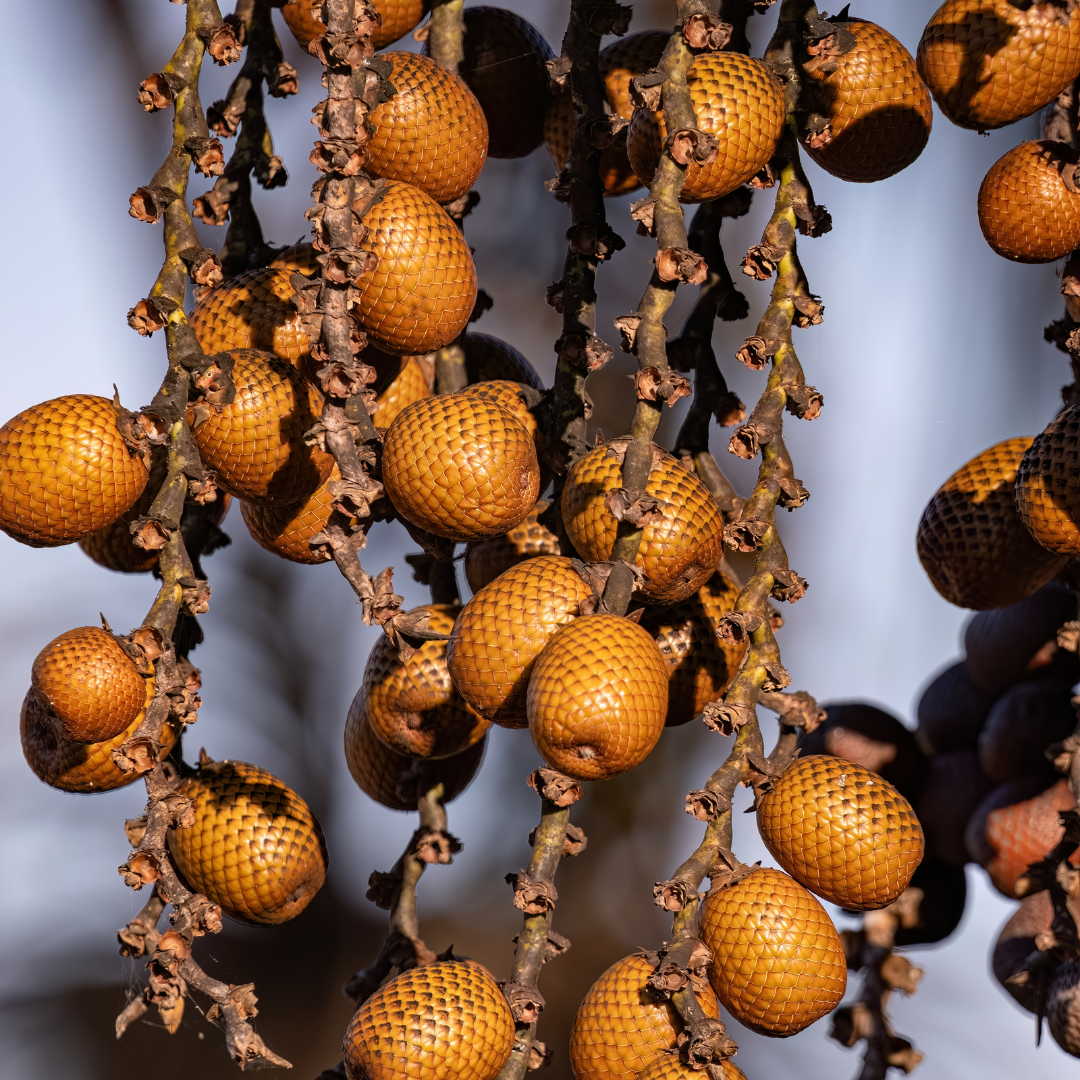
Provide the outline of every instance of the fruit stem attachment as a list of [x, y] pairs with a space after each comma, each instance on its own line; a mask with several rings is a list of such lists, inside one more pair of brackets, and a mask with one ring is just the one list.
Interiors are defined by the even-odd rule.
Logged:
[[455, 75], [459, 74], [459, 68], [464, 59], [464, 29], [463, 22], [464, 0], [432, 0], [432, 6], [428, 29], [427, 45], [431, 57]]

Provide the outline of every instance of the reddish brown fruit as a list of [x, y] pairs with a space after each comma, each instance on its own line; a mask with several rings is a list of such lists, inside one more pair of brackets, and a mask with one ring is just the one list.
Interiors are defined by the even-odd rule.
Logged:
[[382, 475], [386, 493], [398, 513], [413, 524], [447, 540], [465, 541], [500, 535], [527, 517], [539, 492], [539, 466], [534, 444], [524, 426], [505, 410], [479, 396], [462, 393], [432, 397], [414, 403], [400, 413], [384, 437]]
[[57, 546], [81, 540], [110, 525], [133, 506], [147, 484], [149, 464], [126, 444], [117, 426], [117, 410], [107, 398], [82, 394], [61, 396], [24, 410], [0, 427], [0, 529], [19, 542], [36, 547]]
[[[393, 810], [412, 811], [417, 810], [418, 796], [425, 793], [417, 787], [421, 776], [418, 759], [397, 753], [375, 736], [367, 719], [364, 696], [361, 688], [350, 706], [344, 733], [345, 758], [351, 774], [358, 787], [377, 802]], [[482, 760], [486, 740], [482, 739], [456, 756], [424, 764], [425, 775], [429, 773], [444, 786], [443, 802], [449, 802], [463, 792], [473, 778]]]
[[471, 590], [475, 593], [492, 582], [508, 569], [528, 559], [543, 555], [559, 555], [561, 550], [558, 537], [538, 521], [548, 508], [550, 503], [541, 499], [534, 506], [525, 519], [502, 536], [467, 544], [465, 556], [465, 574]]
[[[129, 785], [140, 779], [140, 774], [133, 770], [125, 772], [117, 766], [111, 755], [135, 733], [145, 716], [145, 709], [154, 695], [154, 681], [145, 680], [144, 706], [126, 729], [111, 739], [96, 743], [78, 743], [63, 737], [55, 720], [41, 705], [33, 689], [28, 690], [23, 702], [20, 717], [20, 733], [24, 757], [35, 775], [45, 783], [60, 790], [76, 793], [89, 793], [112, 790]], [[181, 727], [175, 720], [168, 720], [163, 727], [157, 761], [164, 761], [175, 743]]]
[[360, 278], [353, 311], [376, 346], [397, 355], [430, 353], [450, 343], [464, 330], [473, 311], [477, 294], [477, 277], [470, 250], [460, 230], [438, 203], [419, 189], [399, 181], [388, 181], [381, 198], [364, 215], [361, 222], [368, 232], [363, 245], [376, 256], [374, 268]]
[[74, 742], [95, 743], [111, 739], [126, 730], [143, 708], [146, 695], [144, 681], [133, 663], [111, 634], [100, 628], [90, 626], [73, 629], [57, 637], [40, 651], [32, 666], [32, 686], [43, 706], [57, 718], [63, 737]]
[[928, 140], [932, 124], [931, 97], [919, 74], [914, 58], [891, 33], [871, 22], [851, 17], [836, 24], [855, 36], [855, 48], [837, 57], [824, 50], [804, 65], [813, 107], [831, 123], [832, 140], [818, 147], [807, 143], [807, 152], [823, 169], [851, 183], [880, 181], [904, 169], [920, 155]]
[[347, 1080], [444, 1080], [493, 1080], [508, 1060], [515, 1041], [514, 1021], [505, 997], [492, 976], [478, 964], [469, 961], [445, 960], [410, 969], [383, 985], [360, 1005], [346, 1031], [343, 1048]]
[[1080, 432], [1080, 406], [1073, 405], [1059, 413], [1035, 439], [1021, 461], [1017, 470], [1015, 497], [1017, 508], [1024, 524], [1036, 541], [1046, 549], [1064, 556], [1080, 556], [1080, 451], [1077, 437]]
[[[429, 7], [429, 0], [372, 0], [374, 6], [381, 16], [382, 24], [371, 34], [371, 42], [375, 49], [382, 49], [396, 41], [412, 30], [421, 22]], [[325, 32], [326, 28], [319, 17], [324, 0], [292, 0], [282, 7], [282, 15], [301, 48], [307, 50], [309, 42]]]
[[527, 711], [530, 732], [537, 750], [550, 766], [578, 780], [606, 780], [636, 767], [648, 756], [662, 733], [667, 710], [668, 667], [651, 635], [634, 621], [611, 615], [582, 616], [559, 630], [545, 646], [534, 664], [528, 686]]
[[238, 349], [230, 354], [235, 361], [232, 376], [237, 395], [230, 405], [190, 404], [187, 419], [193, 423], [195, 440], [204, 463], [215, 470], [219, 486], [244, 501], [288, 505], [310, 496], [330, 475], [334, 458], [317, 447], [305, 445], [304, 436], [322, 414], [322, 395], [287, 362], [268, 353]]
[[1035, 937], [1050, 930], [1053, 914], [1053, 906], [1046, 890], [1024, 897], [1019, 907], [1001, 930], [991, 957], [992, 970], [1001, 987], [1026, 1011], [1036, 1013], [1039, 1005], [1035, 979], [1021, 984], [1009, 981], [1032, 953], [1037, 951]]
[[241, 922], [258, 925], [278, 925], [295, 917], [310, 903], [324, 882], [328, 858], [321, 828], [305, 802], [283, 782], [265, 770], [245, 762], [221, 761], [202, 764], [197, 773], [182, 780], [178, 792], [194, 800], [195, 823], [189, 827], [168, 830], [168, 843], [177, 868], [190, 887], [220, 905], [224, 913]]
[[[670, 455], [654, 447], [653, 464], [645, 492], [658, 500], [663, 520], [645, 526], [635, 563], [646, 579], [635, 595], [652, 603], [673, 604], [686, 599], [704, 585], [717, 568], [723, 552], [722, 540], [723, 518], [711, 494], [698, 477]], [[581, 556], [589, 561], [602, 561], [610, 558], [619, 523], [607, 504], [607, 497], [621, 485], [622, 460], [630, 439], [620, 438], [595, 448], [570, 468], [564, 489], [561, 508], [567, 534]]]
[[758, 801], [757, 819], [761, 836], [772, 855], [796, 880], [821, 897], [848, 910], [871, 910], [891, 904], [907, 887], [924, 854], [923, 832], [909, 802], [877, 773], [842, 759], [821, 754], [797, 759]]
[[[627, 121], [631, 119], [634, 109], [629, 92], [631, 79], [656, 67], [671, 35], [662, 31], [645, 31], [618, 39], [600, 51], [599, 58], [600, 72], [604, 79], [608, 104], [614, 114]], [[568, 90], [555, 97], [548, 108], [544, 126], [544, 140], [556, 169], [562, 170], [568, 159], [575, 117], [571, 96]], [[614, 142], [602, 151], [600, 173], [606, 196], [613, 197], [629, 193], [642, 185], [631, 167], [623, 140]]]
[[920, 73], [943, 113], [956, 125], [981, 131], [1005, 125], [1031, 115], [1055, 99], [1080, 73], [1080, 13], [1075, 8], [1068, 12], [1054, 4], [1038, 3], [1025, 8], [1005, 0], [946, 0], [926, 25], [918, 48], [917, 62]]
[[470, 383], [494, 380], [507, 380], [521, 383], [543, 390], [543, 382], [533, 366], [517, 349], [500, 339], [482, 333], [470, 333], [465, 336], [463, 344], [466, 356], [466, 369]]
[[[655, 967], [644, 954], [636, 953], [617, 961], [592, 984], [576, 1013], [570, 1035], [570, 1061], [576, 1080], [633, 1080], [641, 1071], [664, 1057], [664, 1052], [673, 1050], [684, 1025], [678, 1012], [671, 1002], [652, 992], [647, 983]], [[711, 989], [697, 994], [698, 1001], [707, 1016], [719, 1020], [719, 1006]]]
[[397, 93], [371, 111], [368, 123], [371, 129], [368, 169], [372, 174], [414, 185], [442, 204], [468, 193], [479, 176], [487, 156], [488, 134], [487, 123], [478, 101], [464, 81], [428, 57], [408, 52], [387, 52], [379, 58], [392, 66], [390, 79]]
[[[689, 203], [708, 201], [730, 193], [754, 176], [772, 157], [783, 129], [785, 109], [782, 85], [762, 61], [734, 52], [710, 52], [697, 55], [687, 74], [687, 81], [700, 130], [719, 139], [719, 155], [708, 166], [690, 162], [680, 200]], [[627, 136], [627, 152], [630, 164], [643, 183], [651, 183], [668, 133], [662, 111], [635, 110]]]
[[1007, 606], [1029, 596], [1059, 572], [1066, 560], [1036, 543], [1017, 510], [1014, 486], [1021, 460], [1033, 440], [1022, 436], [995, 444], [964, 465], [943, 484], [922, 513], [917, 536], [919, 559], [937, 591], [952, 604], [977, 610]]
[[794, 1035], [837, 1007], [846, 989], [846, 963], [841, 939], [821, 904], [790, 876], [770, 867], [758, 867], [738, 883], [710, 892], [702, 908], [701, 938], [712, 952], [713, 962], [708, 975], [722, 1006], [744, 1025], [761, 1034], [782, 1037]]
[[459, 692], [481, 715], [505, 727], [526, 727], [526, 691], [536, 658], [558, 629], [580, 615], [580, 605], [593, 595], [590, 588], [573, 569], [570, 558], [542, 555], [510, 569], [471, 598], [458, 616], [448, 645], [447, 660], [451, 676]]
[[719, 570], [695, 595], [678, 605], [648, 608], [642, 617], [641, 624], [655, 639], [669, 667], [669, 685], [667, 726], [681, 725], [695, 718], [706, 705], [721, 698], [741, 668], [749, 643], [730, 644], [717, 637], [716, 630], [722, 616], [732, 611], [740, 589]]
[[1026, 263], [1050, 262], [1065, 256], [1080, 243], [1080, 195], [1066, 184], [1066, 172], [1076, 164], [1077, 155], [1067, 144], [1044, 141], [1028, 141], [1010, 150], [991, 167], [981, 184], [978, 196], [979, 223], [985, 238], [995, 252], [1010, 260]]

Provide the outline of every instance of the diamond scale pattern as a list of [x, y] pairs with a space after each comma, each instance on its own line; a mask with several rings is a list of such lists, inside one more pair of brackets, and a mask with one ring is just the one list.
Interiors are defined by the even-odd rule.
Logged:
[[493, 1080], [510, 1056], [514, 1042], [514, 1024], [510, 1009], [497, 983], [484, 968], [472, 961], [446, 960], [408, 970], [384, 985], [359, 1006], [347, 1029], [342, 1048], [348, 1080]]
[[183, 780], [178, 791], [194, 800], [195, 822], [192, 827], [171, 829], [168, 834], [169, 847], [180, 874], [194, 891], [203, 893], [232, 918], [248, 924], [279, 925], [300, 914], [324, 883], [328, 857], [321, 828], [306, 804], [294, 791], [267, 771], [245, 762], [223, 760], [202, 765], [196, 774]]
[[846, 963], [841, 940], [822, 905], [795, 880], [775, 868], [759, 867], [738, 883], [710, 893], [703, 904], [701, 937], [714, 956], [709, 978], [720, 1002], [740, 1023], [762, 1034], [782, 1037], [796, 1034], [837, 1007], [846, 989]]
[[[372, 425], [381, 428], [388, 428], [402, 411], [413, 402], [433, 395], [427, 376], [417, 357], [386, 357], [400, 362], [391, 369], [397, 372], [387, 382], [379, 365], [375, 364], [378, 375], [373, 387], [377, 394], [375, 406], [371, 413]], [[368, 363], [373, 362], [364, 356]]]
[[[657, 1059], [637, 1075], [637, 1080], [699, 1080], [700, 1073], [683, 1064], [676, 1055], [666, 1055]], [[712, 1067], [719, 1069], [719, 1080], [746, 1080], [745, 1074], [731, 1060], [725, 1060]]]
[[581, 616], [557, 631], [544, 647], [534, 665], [527, 690], [527, 717], [534, 744], [547, 764], [578, 780], [605, 780], [636, 767], [649, 755], [663, 731], [668, 703], [668, 666], [651, 635], [634, 621], [611, 615]]
[[593, 593], [572, 567], [571, 559], [559, 556], [541, 556], [512, 567], [474, 595], [457, 616], [448, 646], [447, 661], [453, 682], [465, 700], [483, 716], [505, 727], [526, 727], [526, 691], [536, 658], [557, 630], [579, 616], [581, 604]]
[[[371, 0], [382, 18], [381, 26], [372, 33], [370, 41], [377, 51], [393, 43], [415, 28], [424, 18], [428, 5], [427, 0]], [[326, 28], [318, 16], [323, 6], [323, 0], [292, 0], [282, 7], [282, 13], [289, 28], [302, 48], [306, 51], [309, 42], [324, 32]]]
[[[648, 990], [647, 981], [654, 967], [644, 955], [636, 954], [619, 960], [605, 971], [590, 988], [576, 1013], [570, 1036], [570, 1060], [576, 1080], [633, 1080], [641, 1070], [657, 1060], [663, 1051], [673, 1049], [684, 1024], [672, 1003], [656, 997]], [[714, 994], [708, 991], [696, 994], [706, 1016], [719, 1019], [719, 1007]]]
[[543, 390], [543, 382], [538, 373], [525, 356], [506, 342], [487, 334], [470, 333], [465, 335], [463, 343], [466, 356], [466, 368], [470, 383], [492, 380], [507, 380], [521, 383]]
[[935, 589], [950, 602], [964, 608], [983, 610], [1013, 604], [1034, 592], [1060, 571], [1066, 560], [1038, 544], [1017, 512], [1014, 488], [1021, 461], [1034, 440], [1026, 436], [1002, 441], [980, 453], [954, 473], [927, 504], [920, 521], [916, 539], [919, 558]]
[[[688, 72], [687, 81], [699, 129], [719, 139], [719, 154], [715, 162], [705, 166], [690, 162], [680, 200], [689, 203], [712, 200], [729, 193], [753, 177], [772, 157], [783, 128], [785, 108], [782, 87], [762, 61], [738, 53], [715, 52], [698, 55]], [[651, 183], [668, 133], [662, 111], [652, 112], [635, 109], [628, 131], [627, 152], [631, 167], [645, 184]]]
[[462, 393], [425, 398], [406, 407], [392, 423], [384, 438], [382, 476], [386, 493], [396, 510], [411, 523], [439, 536], [459, 542], [501, 535], [525, 518], [539, 495], [539, 465], [534, 442], [523, 425], [502, 407], [480, 396]]
[[920, 155], [928, 140], [932, 125], [931, 97], [919, 74], [913, 57], [892, 34], [874, 23], [853, 18], [842, 25], [856, 37], [855, 49], [836, 58], [836, 70], [828, 74], [808, 71], [809, 84], [816, 109], [830, 121], [834, 139], [818, 149], [807, 145], [807, 153], [824, 169], [849, 182], [873, 182], [888, 178], [908, 166]]
[[539, 451], [543, 444], [543, 438], [534, 415], [530, 411], [518, 385], [510, 380], [488, 380], [468, 385], [461, 393], [479, 396], [500, 406], [513, 415], [526, 429], [532, 437]]
[[1058, 414], [1041, 434], [1036, 437], [1020, 462], [1016, 472], [1015, 491], [1016, 505], [1024, 524], [1038, 543], [1048, 550], [1064, 556], [1080, 556], [1080, 407], [1072, 406]]
[[[706, 486], [674, 457], [654, 447], [654, 464], [645, 491], [659, 500], [664, 521], [645, 526], [636, 561], [646, 578], [637, 595], [654, 603], [672, 604], [685, 600], [703, 586], [716, 569], [722, 556], [723, 517]], [[577, 462], [568, 473], [562, 499], [562, 515], [570, 541], [585, 560], [602, 561], [610, 557], [619, 524], [605, 504], [605, 496], [621, 484], [622, 459], [629, 442], [625, 437], [595, 448]]]
[[549, 504], [546, 500], [539, 500], [524, 520], [500, 537], [469, 543], [466, 548], [464, 564], [466, 577], [473, 594], [485, 587], [507, 570], [527, 559], [542, 555], [556, 555], [560, 553], [560, 544], [557, 536], [540, 523], [539, 517], [547, 511]]
[[426, 354], [449, 344], [464, 330], [473, 311], [477, 294], [477, 277], [470, 250], [460, 230], [440, 205], [418, 188], [399, 181], [388, 181], [382, 196], [366, 213], [361, 222], [368, 232], [363, 245], [376, 256], [375, 268], [361, 277], [356, 293], [354, 312], [377, 346], [393, 354]]
[[1047, 994], [1045, 1010], [1051, 1034], [1060, 1047], [1074, 1057], [1080, 1056], [1080, 963], [1070, 961], [1061, 965], [1055, 974]]
[[1080, 9], [1074, 9], [1062, 20], [1062, 9], [1052, 5], [1034, 5], [1025, 12], [1007, 0], [946, 0], [928, 22], [917, 49], [918, 69], [941, 110], [955, 125], [985, 131], [1028, 117], [1056, 98], [1080, 73]]
[[895, 788], [876, 773], [850, 761], [824, 754], [797, 759], [759, 800], [757, 818], [759, 830], [771, 854], [797, 881], [828, 901], [852, 911], [881, 908], [894, 901], [906, 887], [924, 855], [923, 831], [910, 804]]
[[78, 541], [113, 523], [135, 503], [147, 484], [148, 470], [142, 459], [127, 448], [116, 425], [117, 410], [107, 398], [82, 394], [60, 396], [24, 410], [0, 427], [0, 529], [19, 542], [37, 547], [56, 546]]
[[241, 503], [242, 516], [252, 538], [265, 549], [287, 560], [307, 565], [316, 565], [333, 559], [326, 546], [312, 548], [309, 541], [325, 528], [333, 511], [333, 499], [328, 490], [329, 483], [341, 477], [335, 464], [327, 481], [306, 499], [292, 504], [263, 504]]

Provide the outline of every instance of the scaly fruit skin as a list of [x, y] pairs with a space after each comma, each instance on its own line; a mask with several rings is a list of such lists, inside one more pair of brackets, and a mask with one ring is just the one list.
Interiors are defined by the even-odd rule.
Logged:
[[432, 1080], [493, 1080], [509, 1058], [514, 1042], [514, 1021], [498, 983], [477, 963], [455, 960], [445, 960], [408, 970], [384, 985], [360, 1005], [347, 1028], [342, 1049], [348, 1080]]
[[[681, 602], [701, 588], [717, 568], [723, 553], [723, 519], [718, 507], [704, 484], [671, 455], [655, 448], [653, 465], [645, 491], [659, 500], [663, 521], [645, 526], [635, 562], [646, 578], [634, 595], [651, 603], [672, 604]], [[619, 524], [604, 502], [608, 493], [621, 485], [622, 460], [630, 439], [622, 438], [594, 448], [570, 469], [564, 487], [561, 508], [568, 537], [585, 560], [602, 561], [610, 557]]]
[[470, 383], [502, 379], [525, 384], [543, 390], [543, 381], [533, 366], [517, 349], [500, 339], [481, 333], [465, 334], [463, 344], [466, 356], [466, 369]]
[[[322, 411], [322, 394], [286, 361], [265, 352], [237, 350], [227, 354], [234, 358], [233, 381], [237, 392], [233, 403], [221, 406], [194, 404], [188, 406], [188, 421], [193, 423], [194, 437], [204, 464], [215, 470], [220, 488], [247, 502], [288, 505], [309, 497], [329, 477], [334, 459], [324, 451], [304, 443], [304, 433], [315, 424]], [[209, 413], [201, 423], [195, 423], [201, 407]]]
[[370, 415], [374, 426], [386, 429], [406, 407], [414, 402], [432, 396], [432, 391], [427, 376], [417, 357], [392, 357], [382, 354], [389, 361], [397, 361], [396, 364], [381, 365], [367, 357], [374, 350], [369, 346], [360, 357], [377, 368], [378, 375], [372, 388], [377, 394], [375, 406]]
[[641, 764], [654, 747], [664, 729], [668, 695], [668, 666], [651, 635], [634, 621], [611, 615], [582, 616], [560, 629], [545, 646], [534, 664], [527, 691], [527, 715], [532, 739], [540, 754], [550, 766], [578, 780], [607, 780]]
[[[699, 1080], [700, 1073], [683, 1064], [676, 1055], [660, 1057], [652, 1064], [637, 1074], [636, 1080]], [[717, 1064], [712, 1067], [720, 1069], [720, 1080], [748, 1080], [742, 1070], [730, 1060], [724, 1060]]]
[[951, 603], [970, 609], [983, 610], [1010, 605], [1032, 594], [1063, 568], [1066, 559], [1049, 551], [1035, 541], [1016, 509], [1015, 486], [1019, 464], [1034, 440], [1027, 437], [1011, 438], [988, 448], [957, 470], [941, 487], [927, 505], [920, 521], [916, 540], [920, 561], [936, 590]]
[[[133, 735], [145, 717], [145, 710], [154, 695], [154, 680], [146, 681], [143, 708], [126, 729], [111, 739], [96, 743], [80, 743], [64, 738], [54, 717], [44, 710], [32, 687], [25, 695], [20, 716], [20, 734], [25, 759], [37, 777], [49, 786], [68, 792], [85, 794], [122, 788], [141, 778], [136, 771], [124, 772], [113, 762], [112, 753]], [[180, 725], [170, 718], [163, 727], [158, 761], [164, 761], [175, 743], [180, 731]]]
[[32, 686], [40, 701], [59, 721], [61, 734], [68, 740], [83, 743], [94, 743], [111, 739], [126, 730], [143, 708], [145, 697], [144, 680], [131, 660], [112, 636], [101, 628], [89, 626], [70, 630], [54, 639], [39, 652], [32, 665]]
[[[614, 114], [627, 121], [632, 118], [634, 108], [629, 93], [630, 81], [657, 66], [670, 35], [661, 31], [647, 31], [620, 38], [599, 52], [599, 66], [605, 85], [607, 100]], [[556, 169], [563, 170], [568, 159], [575, 117], [571, 95], [567, 90], [555, 97], [548, 108], [544, 125], [545, 143]], [[614, 197], [632, 192], [642, 185], [631, 167], [624, 144], [614, 143], [601, 152], [600, 173], [605, 196]]]
[[[368, 721], [362, 685], [349, 708], [344, 735], [345, 758], [350, 772], [358, 787], [377, 802], [393, 810], [412, 811], [417, 810], [417, 759], [393, 751], [374, 734]], [[463, 792], [475, 775], [483, 756], [486, 740], [482, 739], [459, 754], [427, 765], [444, 785], [443, 803], [448, 802]]]
[[923, 831], [909, 802], [878, 774], [852, 762], [825, 755], [814, 755], [796, 760], [758, 801], [757, 820], [760, 833], [771, 854], [799, 883], [830, 902], [849, 910], [871, 910], [891, 904], [907, 887], [924, 854]]
[[677, 605], [647, 608], [641, 619], [641, 625], [654, 637], [669, 668], [669, 692], [666, 724], [670, 727], [687, 723], [699, 714], [706, 705], [721, 698], [741, 668], [750, 642], [730, 645], [716, 636], [716, 628], [721, 618], [733, 610], [740, 589], [721, 571], [717, 571], [693, 596]]
[[488, 128], [481, 106], [464, 81], [428, 57], [408, 52], [387, 52], [379, 58], [392, 66], [390, 79], [397, 92], [385, 102], [379, 103], [369, 116], [368, 169], [372, 174], [414, 185], [442, 204], [466, 194], [477, 180], [487, 156]]
[[[654, 966], [643, 954], [634, 954], [619, 960], [605, 971], [590, 987], [576, 1013], [570, 1035], [570, 1061], [576, 1080], [632, 1080], [644, 1069], [658, 1060], [664, 1051], [673, 1050], [684, 1025], [672, 1002], [653, 995], [646, 982], [653, 973]], [[714, 994], [710, 990], [696, 994], [706, 1016], [719, 1020], [719, 1007]]]
[[319, 272], [320, 267], [312, 244], [301, 242], [281, 250], [268, 265], [269, 269], [286, 270], [291, 273], [296, 272], [308, 277], [313, 276]]
[[1073, 405], [1059, 413], [1034, 440], [1022, 459], [1017, 470], [1015, 489], [1016, 505], [1024, 524], [1034, 538], [1043, 548], [1063, 556], [1080, 556], [1080, 453], [1078, 439], [1080, 432], [1080, 406]]
[[[813, 57], [805, 66], [810, 96], [817, 111], [829, 120], [834, 136], [829, 143], [817, 148], [807, 145], [807, 153], [825, 170], [849, 182], [875, 182], [893, 175], [914, 162], [927, 144], [932, 124], [931, 97], [918, 72], [914, 58], [892, 34], [872, 22], [854, 18], [837, 24], [855, 35], [856, 48], [835, 58]], [[825, 73], [822, 68], [836, 62], [835, 70]]]
[[543, 436], [539, 429], [537, 422], [517, 384], [508, 380], [488, 380], [469, 385], [460, 392], [477, 396], [497, 404], [513, 415], [527, 430], [539, 449], [543, 447]]
[[289, 302], [295, 293], [291, 280], [291, 270], [268, 267], [248, 271], [223, 283], [204, 295], [191, 312], [189, 320], [203, 350], [207, 355], [238, 349], [255, 349], [269, 352], [297, 366], [310, 355], [310, 340], [301, 328], [299, 310]]
[[1080, 963], [1070, 960], [1059, 967], [1049, 988], [1046, 1000], [1046, 1016], [1051, 1034], [1061, 1049], [1072, 1056], [1080, 1058]]
[[[483, 738], [490, 724], [467, 705], [454, 688], [446, 664], [446, 640], [426, 641], [408, 660], [402, 661], [395, 645], [383, 634], [372, 648], [365, 667], [361, 692], [366, 700], [366, 715], [372, 731], [390, 748], [400, 754], [424, 758], [445, 758], [460, 753]], [[429, 613], [428, 627], [434, 632], [449, 633], [458, 610], [457, 605], [423, 605], [413, 611]]]
[[364, 215], [361, 222], [368, 232], [363, 245], [377, 257], [373, 270], [361, 276], [353, 311], [376, 346], [396, 355], [424, 354], [446, 346], [464, 330], [473, 311], [477, 294], [477, 277], [470, 250], [459, 228], [439, 204], [417, 187], [398, 181], [387, 181], [381, 198]]
[[523, 521], [501, 536], [486, 540], [469, 543], [466, 548], [464, 565], [466, 578], [473, 593], [478, 592], [507, 570], [528, 559], [543, 555], [559, 555], [561, 550], [558, 537], [538, 521], [550, 505], [546, 500], [539, 500]]
[[226, 760], [207, 763], [181, 782], [178, 792], [194, 800], [195, 823], [190, 827], [169, 830], [168, 843], [177, 868], [189, 886], [221, 906], [223, 912], [238, 921], [253, 925], [279, 925], [298, 915], [316, 895], [326, 877], [327, 855], [322, 830], [305, 802], [283, 782], [259, 767], [243, 762]]
[[[703, 166], [691, 161], [679, 201], [686, 203], [709, 201], [732, 192], [756, 174], [772, 157], [783, 129], [785, 112], [784, 95], [779, 81], [762, 61], [729, 51], [698, 54], [687, 75], [687, 82], [700, 130], [719, 138], [719, 155], [713, 163]], [[627, 153], [632, 168], [645, 184], [651, 183], [668, 133], [662, 112], [636, 109], [627, 135]]]
[[590, 588], [573, 569], [571, 559], [559, 556], [542, 556], [512, 567], [472, 597], [456, 619], [447, 650], [447, 662], [453, 681], [459, 692], [481, 715], [504, 727], [527, 727], [526, 692], [536, 658], [558, 629], [579, 616], [581, 604], [593, 594]]
[[126, 445], [118, 429], [116, 408], [107, 398], [80, 394], [58, 397], [24, 410], [0, 427], [0, 529], [18, 542], [37, 547], [59, 546], [81, 540], [110, 525], [131, 508], [145, 488], [148, 477], [147, 463]]
[[760, 1034], [779, 1037], [794, 1035], [837, 1007], [846, 989], [846, 961], [840, 937], [821, 904], [791, 877], [772, 867], [758, 867], [738, 883], [710, 892], [703, 904], [701, 938], [712, 952], [713, 963], [708, 976], [721, 1003], [739, 1022]]
[[[412, 30], [421, 22], [429, 7], [429, 0], [373, 0], [373, 5], [382, 17], [382, 24], [371, 34], [371, 42], [375, 49], [382, 49], [396, 41]], [[324, 0], [292, 0], [282, 7], [282, 15], [301, 48], [307, 50], [309, 42], [324, 32], [326, 28], [319, 17]]]
[[431, 397], [413, 403], [401, 412], [387, 431], [383, 445], [382, 478], [387, 496], [400, 516], [435, 535], [457, 541], [475, 540], [503, 534], [525, 518], [539, 495], [540, 472], [535, 446], [524, 426], [508, 411], [480, 396], [463, 393]]
[[1066, 16], [1062, 8], [1048, 4], [1034, 4], [1025, 11], [1008, 0], [946, 0], [928, 22], [918, 46], [917, 67], [944, 115], [961, 127], [983, 131], [1008, 124], [1033, 114], [1055, 99], [1080, 73], [1080, 11], [1074, 9]]
[[332, 469], [328, 480], [306, 499], [288, 505], [240, 503], [242, 516], [252, 538], [264, 549], [290, 561], [306, 565], [316, 565], [332, 560], [332, 555], [328, 546], [310, 547], [310, 540], [326, 528], [333, 510], [333, 499], [328, 490], [329, 483], [341, 477], [336, 465]]
[[1024, 142], [1007, 152], [988, 171], [978, 192], [978, 216], [983, 235], [992, 249], [1004, 258], [1023, 263], [1040, 263], [1053, 261], [1066, 255], [1080, 243], [1080, 195], [1069, 190], [1062, 177], [1061, 168], [1076, 163], [1076, 153], [1065, 144], [1043, 140]]

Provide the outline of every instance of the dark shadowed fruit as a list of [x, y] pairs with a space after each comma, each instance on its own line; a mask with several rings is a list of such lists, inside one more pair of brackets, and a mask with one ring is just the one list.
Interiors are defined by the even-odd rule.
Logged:
[[544, 526], [538, 519], [548, 510], [549, 502], [540, 499], [523, 521], [501, 536], [467, 544], [465, 558], [465, 574], [471, 590], [475, 593], [513, 566], [528, 559], [543, 555], [560, 555], [560, 544], [557, 536]]
[[916, 813], [924, 831], [927, 854], [953, 866], [962, 867], [970, 858], [963, 838], [968, 820], [981, 801], [993, 788], [992, 782], [982, 773], [976, 750], [963, 750], [938, 756], [931, 760], [922, 792], [915, 804]]
[[1019, 684], [1006, 692], [994, 705], [978, 740], [978, 749], [982, 770], [994, 783], [1001, 784], [1029, 775], [1042, 774], [1052, 778], [1055, 770], [1044, 754], [1047, 747], [1068, 737], [1076, 726], [1076, 709], [1071, 705], [1072, 693], [1068, 685], [1052, 681], [1033, 681]]
[[1021, 517], [1035, 539], [1046, 549], [1067, 556], [1080, 555], [1080, 456], [1077, 437], [1080, 432], [1080, 407], [1072, 406], [1059, 413], [1035, 439], [1019, 464], [1016, 483], [1016, 504]]
[[979, 689], [969, 676], [964, 662], [960, 661], [947, 668], [934, 678], [920, 697], [917, 709], [918, 725], [915, 732], [915, 737], [921, 750], [930, 757], [956, 750], [975, 748], [981, 731], [995, 699], [995, 694]]
[[466, 369], [470, 383], [502, 379], [525, 384], [543, 390], [543, 382], [533, 366], [517, 349], [500, 339], [481, 333], [470, 333], [465, 335], [463, 343], [466, 356]]
[[[381, 25], [371, 34], [371, 43], [377, 49], [382, 49], [396, 41], [415, 28], [423, 19], [430, 5], [430, 0], [371, 0], [381, 17]], [[310, 41], [326, 31], [320, 18], [324, 0], [292, 0], [282, 7], [282, 13], [289, 28], [300, 46], [306, 50]]]

